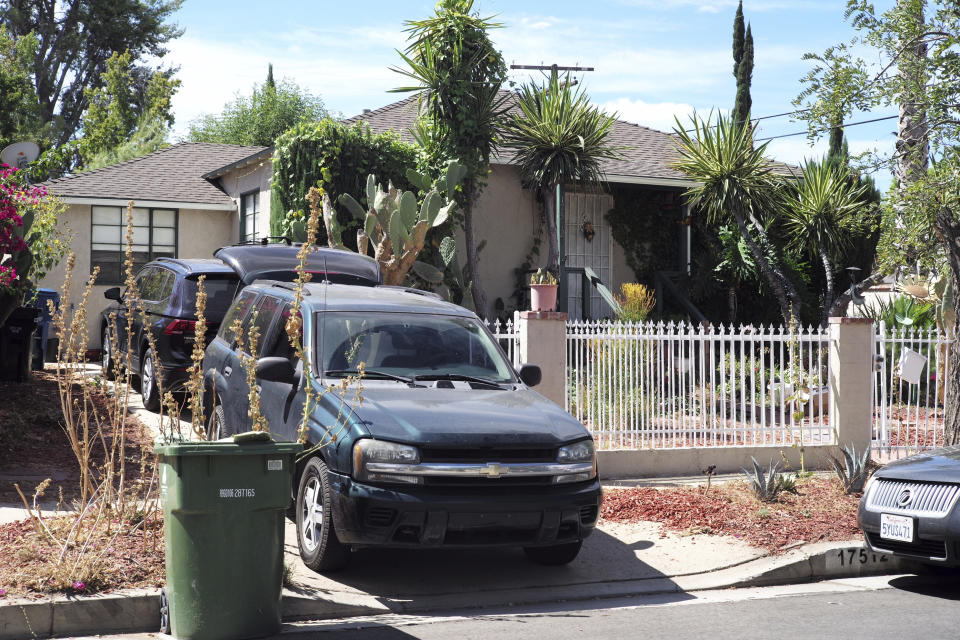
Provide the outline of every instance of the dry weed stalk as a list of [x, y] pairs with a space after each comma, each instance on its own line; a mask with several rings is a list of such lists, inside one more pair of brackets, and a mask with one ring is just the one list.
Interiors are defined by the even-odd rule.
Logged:
[[201, 275], [197, 280], [195, 338], [191, 356], [191, 365], [188, 372], [189, 377], [186, 386], [188, 397], [188, 403], [191, 413], [191, 428], [194, 436], [201, 439], [205, 438], [205, 419], [202, 393], [203, 389], [203, 361], [206, 344], [206, 320], [205, 316], [207, 297], [205, 286], [206, 275]]

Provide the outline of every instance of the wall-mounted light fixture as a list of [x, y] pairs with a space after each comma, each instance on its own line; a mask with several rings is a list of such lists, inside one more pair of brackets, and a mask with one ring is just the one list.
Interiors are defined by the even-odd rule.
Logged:
[[584, 236], [588, 242], [592, 241], [595, 235], [595, 230], [593, 224], [589, 221], [585, 221], [582, 226], [582, 231]]

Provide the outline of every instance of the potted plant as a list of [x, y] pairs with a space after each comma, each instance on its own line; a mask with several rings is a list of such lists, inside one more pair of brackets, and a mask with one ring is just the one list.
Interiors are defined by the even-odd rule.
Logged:
[[536, 311], [552, 311], [556, 309], [558, 284], [556, 279], [550, 272], [540, 268], [532, 275], [530, 280], [531, 298], [531, 310]]

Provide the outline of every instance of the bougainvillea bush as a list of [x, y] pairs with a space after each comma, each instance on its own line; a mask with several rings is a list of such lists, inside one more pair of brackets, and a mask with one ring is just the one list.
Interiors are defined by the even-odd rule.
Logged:
[[49, 269], [53, 267], [65, 253], [68, 243], [65, 230], [58, 225], [58, 217], [64, 208], [61, 202], [49, 195], [45, 187], [30, 185], [23, 171], [0, 163], [0, 327], [4, 324], [14, 309], [21, 305], [27, 293], [33, 289], [33, 283], [43, 277]]

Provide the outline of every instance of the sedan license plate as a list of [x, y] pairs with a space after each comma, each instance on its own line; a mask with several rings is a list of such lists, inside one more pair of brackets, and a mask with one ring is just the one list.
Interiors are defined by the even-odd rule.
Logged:
[[880, 537], [884, 539], [894, 540], [906, 542], [914, 542], [914, 522], [912, 517], [887, 514], [881, 514], [880, 527]]

